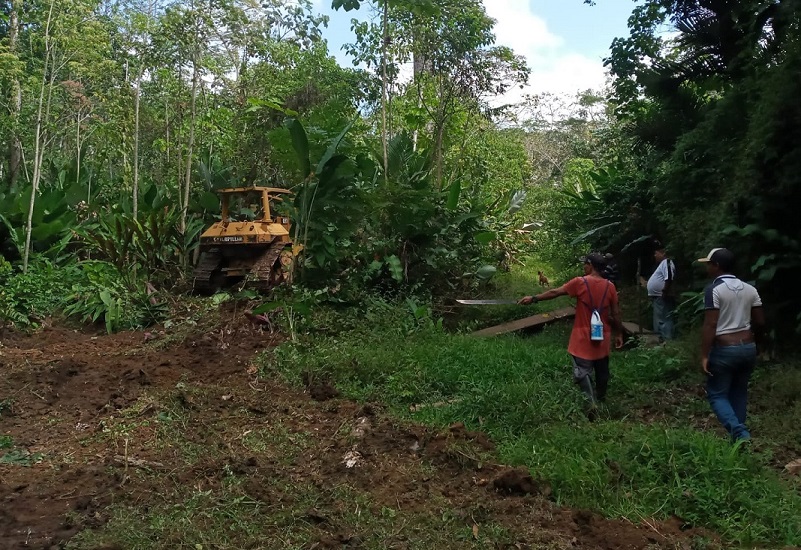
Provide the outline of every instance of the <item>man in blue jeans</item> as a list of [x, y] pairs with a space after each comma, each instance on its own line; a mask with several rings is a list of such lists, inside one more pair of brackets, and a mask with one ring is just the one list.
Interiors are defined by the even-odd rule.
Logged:
[[735, 258], [732, 252], [724, 248], [715, 248], [704, 258], [697, 260], [706, 264], [708, 275], [714, 280], [705, 290], [705, 313], [702, 336], [702, 370], [707, 376], [706, 390], [709, 403], [717, 418], [726, 429], [733, 441], [750, 440], [750, 434], [745, 424], [746, 418], [748, 383], [752, 372], [756, 364], [757, 352], [755, 336], [763, 333], [765, 321], [761, 298], [754, 287], [740, 280], [732, 274]]

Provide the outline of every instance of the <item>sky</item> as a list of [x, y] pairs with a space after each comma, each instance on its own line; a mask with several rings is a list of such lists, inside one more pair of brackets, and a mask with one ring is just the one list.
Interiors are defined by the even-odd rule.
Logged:
[[[515, 89], [504, 99], [513, 101], [527, 94], [547, 92], [572, 95], [581, 90], [603, 88], [606, 79], [602, 60], [608, 53], [612, 40], [616, 37], [628, 35], [627, 20], [635, 5], [635, 0], [598, 0], [595, 6], [585, 5], [582, 0], [483, 0], [487, 13], [496, 20], [496, 44], [511, 47], [516, 53], [525, 57], [532, 71], [528, 86], [524, 90]], [[329, 49], [342, 66], [352, 66], [352, 62], [341, 48], [342, 44], [353, 42], [353, 35], [350, 29], [352, 17], [363, 19], [370, 16], [363, 6], [362, 11], [338, 12], [332, 10], [330, 0], [315, 0], [315, 8], [330, 17], [328, 28], [323, 33], [329, 43]]]

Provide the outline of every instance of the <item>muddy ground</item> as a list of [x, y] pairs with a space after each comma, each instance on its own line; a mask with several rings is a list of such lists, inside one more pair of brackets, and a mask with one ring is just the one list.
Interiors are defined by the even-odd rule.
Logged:
[[[261, 378], [252, 362], [256, 354], [281, 342], [283, 337], [232, 314], [227, 329], [194, 327], [178, 335], [178, 331], [130, 332], [112, 335], [50, 327], [32, 335], [4, 332], [0, 349], [0, 429], [9, 463], [0, 463], [0, 548], [61, 548], [81, 530], [102, 530], [119, 505], [146, 511], [168, 499], [166, 487], [178, 494], [184, 489], [202, 490], [219, 486], [222, 474], [239, 476], [243, 493], [254, 502], [289, 503], [293, 495], [276, 490], [276, 478], [298, 486], [329, 487], [342, 485], [367, 495], [375, 507], [406, 511], [418, 517], [440, 517], [446, 507], [476, 540], [484, 536], [486, 524], [501, 525], [512, 541], [501, 544], [488, 538], [486, 547], [617, 549], [658, 548], [690, 548], [697, 531], [683, 531], [680, 520], [639, 525], [603, 518], [590, 512], [557, 507], [550, 499], [550, 487], [525, 472], [492, 463], [493, 443], [457, 424], [443, 431], [402, 423], [385, 415], [380, 404], [361, 405], [342, 399], [332, 387], [309, 380], [304, 391]], [[349, 503], [333, 500], [303, 513], [297, 524], [308, 533], [306, 548], [358, 548], [368, 536], [337, 520], [337, 508]], [[426, 548], [425, 535], [401, 523], [381, 542], [385, 548]], [[285, 534], [264, 529], [264, 547], [281, 547], [268, 541]], [[261, 446], [252, 444], [253, 436], [264, 433]], [[171, 419], [172, 431], [164, 431], [165, 419]], [[97, 548], [125, 548], [124, 543]], [[281, 431], [281, 438], [269, 438], [270, 433]], [[162, 547], [179, 547], [167, 540]]]

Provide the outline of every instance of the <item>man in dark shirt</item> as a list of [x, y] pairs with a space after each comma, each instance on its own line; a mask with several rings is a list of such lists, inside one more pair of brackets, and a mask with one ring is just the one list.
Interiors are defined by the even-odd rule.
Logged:
[[604, 257], [605, 261], [605, 267], [602, 273], [604, 277], [617, 287], [620, 279], [620, 275], [618, 266], [616, 261], [614, 257], [611, 253], [607, 253]]

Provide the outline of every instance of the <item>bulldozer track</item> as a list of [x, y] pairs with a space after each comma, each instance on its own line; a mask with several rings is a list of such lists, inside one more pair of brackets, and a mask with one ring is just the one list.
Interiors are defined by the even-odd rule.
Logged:
[[214, 271], [218, 269], [222, 260], [219, 249], [215, 248], [211, 248], [201, 253], [199, 261], [194, 270], [194, 286], [196, 290], [208, 290], [212, 288], [212, 278]]
[[274, 241], [263, 255], [255, 263], [248, 277], [250, 285], [260, 290], [266, 290], [273, 286], [273, 270], [279, 258], [286, 247], [287, 243], [280, 241]]

